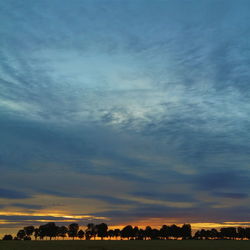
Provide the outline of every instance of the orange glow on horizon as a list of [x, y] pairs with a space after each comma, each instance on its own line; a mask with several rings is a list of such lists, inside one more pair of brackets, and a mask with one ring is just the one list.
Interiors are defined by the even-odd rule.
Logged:
[[[101, 221], [100, 222], [104, 222], [100, 220], [104, 220], [108, 224], [107, 221], [111, 222], [110, 218], [104, 217], [98, 217], [90, 215], [74, 215], [64, 214], [60, 212], [54, 212], [50, 213], [42, 212], [37, 212], [32, 213], [24, 212], [0, 212], [0, 215], [7, 216], [42, 216], [47, 217], [45, 216], [57, 217], [61, 217], [61, 219], [55, 220], [55, 223], [72, 223], [74, 222], [79, 223], [80, 227], [84, 227], [87, 225], [82, 225], [80, 221], [76, 221], [83, 219], [91, 221], [96, 219]], [[167, 219], [161, 218], [147, 218], [143, 219], [131, 221], [123, 224], [112, 225], [108, 225], [109, 228], [110, 229], [122, 229], [128, 225], [137, 226], [140, 228], [145, 228], [146, 226], [150, 226], [154, 228], [160, 229], [162, 225], [169, 225], [176, 224], [177, 226], [181, 226], [185, 223], [183, 219], [177, 218], [171, 218]], [[250, 227], [250, 221], [243, 221], [237, 222], [232, 221], [220, 222], [219, 223], [215, 222], [189, 222], [185, 222], [191, 224], [192, 229], [195, 231], [202, 229], [202, 228], [207, 229], [227, 227]], [[25, 219], [24, 217], [23, 221], [17, 222], [5, 219], [0, 220], [0, 225], [6, 225], [6, 228], [12, 228], [7, 226], [9, 224], [14, 225], [12, 224], [20, 225], [20, 228], [23, 224], [26, 225], [35, 222], [47, 223], [53, 221], [53, 218], [49, 220], [45, 218], [43, 219], [31, 219], [33, 218]]]

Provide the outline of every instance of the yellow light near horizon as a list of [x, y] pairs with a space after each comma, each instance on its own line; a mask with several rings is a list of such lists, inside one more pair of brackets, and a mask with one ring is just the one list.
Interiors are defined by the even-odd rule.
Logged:
[[59, 213], [36, 213], [18, 212], [0, 212], [0, 215], [7, 216], [47, 216], [56, 217], [60, 217], [68, 219], [92, 219], [105, 220], [109, 220], [108, 218], [104, 217], [100, 217], [89, 215], [78, 215], [80, 216], [72, 215], [67, 215]]

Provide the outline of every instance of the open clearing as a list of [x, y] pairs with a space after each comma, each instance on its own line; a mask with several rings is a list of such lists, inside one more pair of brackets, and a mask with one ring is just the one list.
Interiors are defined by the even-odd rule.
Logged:
[[194, 241], [0, 241], [0, 250], [43, 250], [41, 249], [48, 250], [52, 249], [59, 250], [193, 250], [220, 250], [224, 249], [229, 250], [245, 250], [250, 249], [250, 241], [233, 241], [229, 240], [207, 241], [198, 241], [192, 240]]

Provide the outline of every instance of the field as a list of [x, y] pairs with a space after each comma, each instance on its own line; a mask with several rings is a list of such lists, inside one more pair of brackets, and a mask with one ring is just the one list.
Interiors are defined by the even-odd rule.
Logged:
[[0, 241], [0, 250], [53, 250], [117, 250], [224, 250], [245, 250], [250, 249], [250, 241], [228, 241], [230, 240], [207, 241], [202, 241]]

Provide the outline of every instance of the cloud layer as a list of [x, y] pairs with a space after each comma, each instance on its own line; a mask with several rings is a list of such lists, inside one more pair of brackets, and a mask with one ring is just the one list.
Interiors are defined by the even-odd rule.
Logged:
[[[172, 1], [78, 1], [47, 1], [18, 3], [14, 1], [1, 1], [0, 28], [0, 132], [1, 204], [11, 217], [15, 212], [50, 214], [54, 211], [91, 218], [104, 217], [116, 224], [150, 218], [174, 218], [178, 221], [202, 222], [206, 217], [208, 221], [240, 221], [249, 220], [249, 155], [250, 97], [249, 80], [250, 46], [249, 11], [250, 5], [248, 1]], [[18, 216], [12, 219], [18, 221]]]

